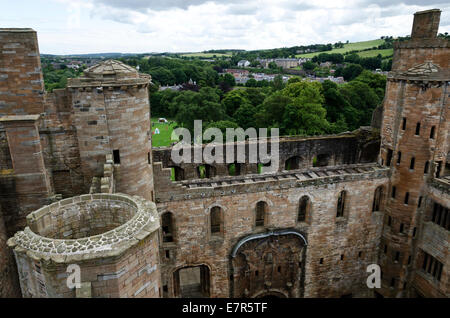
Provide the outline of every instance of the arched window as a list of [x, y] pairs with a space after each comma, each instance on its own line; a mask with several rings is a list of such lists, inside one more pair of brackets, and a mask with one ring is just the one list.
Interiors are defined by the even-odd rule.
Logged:
[[346, 206], [346, 191], [341, 191], [338, 198], [337, 205], [337, 211], [336, 216], [339, 217], [344, 217], [344, 214]]
[[212, 235], [221, 235], [223, 232], [223, 215], [222, 210], [220, 207], [216, 206], [211, 208], [210, 217], [211, 236]]
[[315, 163], [313, 160], [313, 166], [318, 167], [322, 167], [327, 166], [330, 164], [331, 156], [330, 154], [319, 154], [315, 159]]
[[228, 172], [230, 176], [237, 176], [241, 174], [241, 170], [242, 164], [238, 163], [233, 163], [228, 165]]
[[415, 135], [420, 135], [420, 127], [421, 125], [419, 121], [416, 125]]
[[309, 217], [310, 204], [310, 200], [308, 196], [302, 196], [299, 202], [298, 218], [297, 219], [298, 222], [305, 222], [306, 220], [307, 214]]
[[197, 172], [198, 176], [200, 179], [207, 178], [211, 178], [216, 176], [216, 171], [215, 167], [207, 164], [205, 164], [197, 167]]
[[295, 170], [300, 168], [300, 164], [302, 160], [301, 157], [297, 156], [295, 156], [286, 160], [285, 165], [285, 170]]
[[171, 166], [171, 180], [174, 181], [180, 181], [185, 179], [184, 174], [184, 169], [181, 168], [177, 166]]
[[174, 240], [174, 231], [173, 216], [171, 212], [166, 212], [161, 215], [162, 222], [163, 242], [173, 242]]
[[435, 137], [435, 126], [432, 126], [430, 132], [430, 139], [434, 139]]
[[268, 209], [268, 206], [266, 202], [262, 201], [259, 201], [256, 206], [255, 225], [257, 227], [261, 227], [265, 225], [266, 214]]
[[374, 194], [374, 198], [373, 203], [372, 212], [377, 211], [381, 211], [382, 209], [383, 190], [383, 188], [384, 187], [381, 186], [377, 187]]

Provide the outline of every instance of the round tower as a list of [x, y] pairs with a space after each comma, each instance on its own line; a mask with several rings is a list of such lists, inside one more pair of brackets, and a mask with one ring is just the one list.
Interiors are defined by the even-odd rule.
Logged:
[[86, 69], [83, 77], [70, 79], [68, 83], [74, 116], [73, 121], [76, 128], [83, 173], [87, 192], [93, 177], [102, 177], [106, 155], [112, 154], [114, 162], [114, 171], [115, 191], [134, 195], [138, 195], [150, 200], [154, 199], [153, 188], [150, 115], [148, 88], [151, 79], [149, 75], [141, 74], [134, 68], [118, 61], [112, 60], [107, 60]]

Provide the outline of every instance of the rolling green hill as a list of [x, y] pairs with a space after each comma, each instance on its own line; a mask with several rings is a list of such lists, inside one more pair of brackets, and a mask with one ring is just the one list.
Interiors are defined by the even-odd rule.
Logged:
[[[304, 57], [311, 58], [321, 53], [340, 53], [342, 54], [351, 51], [356, 50], [360, 50], [369, 49], [375, 47], [384, 43], [384, 40], [380, 39], [375, 40], [365, 41], [344, 44], [344, 48], [337, 48], [330, 51], [318, 52], [311, 53], [301, 54], [296, 55], [296, 57]], [[370, 51], [365, 51], [357, 53], [361, 56], [367, 57], [372, 56], [376, 56], [378, 53], [371, 55]], [[386, 51], [384, 50], [376, 50], [379, 51]], [[390, 50], [392, 53], [392, 49], [387, 49]], [[387, 51], [383, 53], [386, 54]], [[367, 55], [360, 55], [365, 54]]]

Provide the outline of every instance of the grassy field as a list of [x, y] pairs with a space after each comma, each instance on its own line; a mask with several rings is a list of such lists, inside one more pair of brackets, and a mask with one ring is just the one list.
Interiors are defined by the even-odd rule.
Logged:
[[204, 53], [198, 52], [200, 53], [191, 53], [183, 54], [180, 56], [191, 57], [208, 58], [214, 58], [214, 56], [219, 57], [229, 57], [233, 56], [231, 54], [213, 53]]
[[[158, 119], [156, 118], [152, 118], [152, 146], [155, 147], [170, 146], [171, 142], [175, 141], [176, 140], [171, 141], [171, 136], [172, 132], [176, 125], [176, 124], [177, 123], [173, 122], [167, 124], [163, 123], [158, 123]], [[154, 134], [154, 133], [157, 127], [158, 128], [160, 132], [160, 134]]]
[[359, 56], [364, 58], [369, 57], [374, 57], [378, 55], [379, 53], [384, 58], [388, 56], [392, 56], [393, 54], [393, 50], [392, 48], [390, 49], [373, 50], [365, 51], [357, 53]]
[[[361, 50], [369, 48], [376, 47], [384, 43], [384, 40], [380, 39], [375, 40], [365, 41], [364, 41], [345, 44], [343, 48], [338, 48], [330, 50], [332, 51], [318, 52], [303, 54], [296, 55], [296, 57], [304, 57], [311, 58], [321, 53], [341, 53], [341, 54], [354, 50]], [[368, 52], [370, 51], [366, 51], [364, 52], [360, 52], [363, 53]], [[383, 51], [385, 50], [381, 50], [379, 51]]]

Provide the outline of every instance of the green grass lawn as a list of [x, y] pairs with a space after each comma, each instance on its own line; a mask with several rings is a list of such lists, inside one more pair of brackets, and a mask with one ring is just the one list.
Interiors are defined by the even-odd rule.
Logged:
[[341, 54], [354, 50], [361, 50], [369, 48], [376, 47], [384, 43], [384, 40], [380, 39], [375, 40], [365, 41], [364, 41], [345, 44], [343, 48], [337, 48], [333, 49], [330, 51], [318, 52], [303, 54], [296, 55], [296, 57], [304, 57], [311, 58], [321, 53], [341, 53]]
[[[152, 118], [152, 146], [155, 147], [170, 146], [172, 141], [173, 142], [177, 140], [171, 140], [171, 135], [176, 125], [176, 123], [172, 121], [170, 124], [160, 123], [158, 123], [158, 118]], [[158, 128], [160, 132], [160, 134], [154, 134], [156, 128]]]
[[373, 50], [365, 51], [357, 53], [359, 56], [364, 58], [369, 57], [376, 57], [379, 53], [384, 58], [388, 56], [392, 56], [393, 54], [393, 49], [391, 48], [392, 49], [387, 49]]

